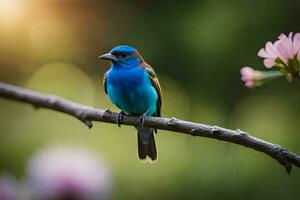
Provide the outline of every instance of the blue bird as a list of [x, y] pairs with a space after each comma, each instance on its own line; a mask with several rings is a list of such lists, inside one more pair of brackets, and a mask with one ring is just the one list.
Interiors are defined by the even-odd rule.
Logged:
[[135, 115], [140, 116], [140, 126], [137, 127], [138, 143], [138, 156], [142, 161], [148, 157], [154, 162], [157, 158], [157, 152], [154, 137], [154, 133], [155, 129], [149, 128], [143, 126], [145, 116], [155, 116], [160, 117], [161, 115], [162, 93], [160, 85], [154, 70], [150, 65], [145, 62], [143, 58], [136, 49], [130, 46], [121, 45], [112, 49], [109, 53], [99, 56], [99, 58], [111, 61], [112, 63], [110, 69], [105, 74], [103, 80], [105, 91], [112, 103], [122, 110], [121, 111], [116, 119], [119, 127], [124, 114]]

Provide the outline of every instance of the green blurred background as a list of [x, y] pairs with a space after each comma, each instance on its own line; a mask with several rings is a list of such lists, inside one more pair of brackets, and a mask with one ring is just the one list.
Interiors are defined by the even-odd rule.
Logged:
[[[60, 95], [73, 101], [103, 109], [107, 108], [118, 111], [108, 100], [103, 91], [102, 76], [108, 68], [108, 63], [97, 59], [97, 56], [120, 44], [129, 44], [137, 48], [148, 62], [156, 69], [163, 91], [163, 116], [180, 118], [186, 120], [248, 131], [255, 136], [283, 146], [299, 154], [300, 123], [300, 93], [295, 87], [284, 80], [277, 80], [254, 90], [244, 89], [238, 70], [246, 64], [262, 69], [262, 60], [257, 57], [258, 50], [263, 47], [266, 41], [273, 40], [282, 32], [299, 31], [300, 23], [298, 15], [300, 4], [299, 0], [249, 0], [157, 1], [135, 0], [120, 1], [54, 0], [0, 0], [0, 81], [9, 83], [39, 91]], [[23, 176], [28, 158], [38, 149], [50, 144], [79, 144], [99, 152], [111, 166], [114, 177], [114, 190], [112, 199], [134, 200], [153, 199], [298, 199], [300, 192], [300, 169], [295, 168], [289, 177], [282, 166], [272, 159], [261, 153], [236, 145], [205, 138], [197, 138], [161, 130], [156, 137], [160, 160], [154, 164], [146, 164], [139, 162], [136, 153], [136, 136], [134, 128], [124, 126], [120, 129], [115, 125], [103, 123], [94, 123], [94, 127], [90, 130], [77, 120], [67, 115], [43, 109], [36, 111], [31, 106], [0, 98], [0, 172], [9, 171], [19, 178]]]

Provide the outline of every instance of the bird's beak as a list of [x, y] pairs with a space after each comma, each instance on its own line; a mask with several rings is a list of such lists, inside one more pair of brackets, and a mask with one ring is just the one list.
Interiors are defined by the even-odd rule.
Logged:
[[116, 56], [110, 53], [105, 53], [107, 54], [104, 54], [98, 57], [99, 58], [101, 59], [113, 61], [117, 61], [118, 60]]

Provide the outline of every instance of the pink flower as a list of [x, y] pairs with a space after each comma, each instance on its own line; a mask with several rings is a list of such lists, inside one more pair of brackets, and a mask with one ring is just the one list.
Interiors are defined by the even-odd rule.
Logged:
[[289, 36], [284, 35], [286, 34], [282, 34], [279, 36], [279, 40], [277, 48], [278, 52], [281, 54], [283, 59], [288, 60], [293, 59], [294, 56], [297, 55], [298, 47], [294, 45], [293, 40], [293, 35], [292, 31], [289, 35]]
[[296, 54], [297, 51], [297, 58], [299, 62], [300, 60], [300, 33], [296, 33], [294, 36], [293, 41], [293, 49]]
[[241, 79], [244, 81], [249, 81], [253, 80], [254, 76], [254, 69], [250, 67], [246, 67], [248, 66], [244, 67], [240, 70], [241, 72]]
[[253, 69], [253, 68], [246, 66], [247, 67], [243, 67], [240, 71], [241, 75], [241, 79], [245, 82], [245, 87], [250, 88], [254, 88], [256, 86], [255, 82], [260, 76], [260, 72]]
[[[288, 61], [294, 59], [295, 56], [297, 56], [299, 61], [300, 59], [300, 33], [297, 33], [293, 35], [292, 31], [288, 36], [284, 34], [280, 34], [277, 41], [274, 42], [274, 44], [271, 42], [267, 42], [265, 46], [265, 48], [260, 49], [258, 53], [258, 56], [264, 58], [264, 65], [268, 68], [270, 68], [277, 64], [281, 64], [283, 63], [288, 66]], [[282, 63], [277, 63], [278, 59], [280, 59]]]
[[83, 200], [91, 200], [106, 199], [111, 192], [111, 178], [110, 171], [102, 160], [96, 155], [83, 149], [73, 148], [54, 147], [37, 153], [29, 162], [27, 176], [27, 185], [31, 190], [35, 199], [45, 199], [50, 200], [70, 198], [70, 199]]
[[263, 61], [266, 68], [271, 68], [274, 66], [280, 67], [281, 69], [277, 71], [259, 71], [255, 70], [250, 67], [243, 67], [240, 71], [241, 75], [241, 79], [244, 81], [245, 87], [250, 88], [261, 85], [265, 83], [270, 80], [284, 76], [291, 77], [288, 79], [293, 80], [294, 77], [299, 77], [300, 53], [300, 33], [293, 34], [291, 31], [288, 36], [284, 34], [280, 34], [277, 41], [273, 43], [269, 41], [266, 43], [265, 48], [259, 49], [258, 56], [263, 58]]
[[0, 177], [0, 200], [15, 200], [19, 199], [18, 196], [19, 191], [18, 186], [17, 180], [12, 175], [8, 174], [5, 174]]
[[272, 42], [267, 42], [265, 46], [265, 48], [260, 49], [258, 53], [258, 56], [264, 58], [264, 65], [268, 68], [274, 67], [273, 66], [277, 63], [275, 62], [277, 58], [281, 57], [281, 56], [277, 49], [278, 43], [279, 42], [275, 42], [273, 45]]

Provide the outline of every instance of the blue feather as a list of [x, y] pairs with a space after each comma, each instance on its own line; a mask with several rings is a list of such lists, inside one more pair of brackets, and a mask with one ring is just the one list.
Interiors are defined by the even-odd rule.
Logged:
[[133, 53], [137, 51], [136, 49], [130, 46], [124, 45], [120, 45], [116, 47], [111, 50], [111, 53], [129, 53], [127, 54]]
[[108, 95], [111, 101], [121, 109], [127, 113], [131, 114], [140, 115], [148, 111], [147, 115], [150, 116], [156, 112], [157, 108], [157, 103], [158, 95], [155, 89], [151, 83], [150, 79], [147, 73], [144, 68], [142, 68], [137, 65], [129, 65], [130, 67], [124, 64], [113, 64], [112, 67], [108, 73], [106, 82]]

